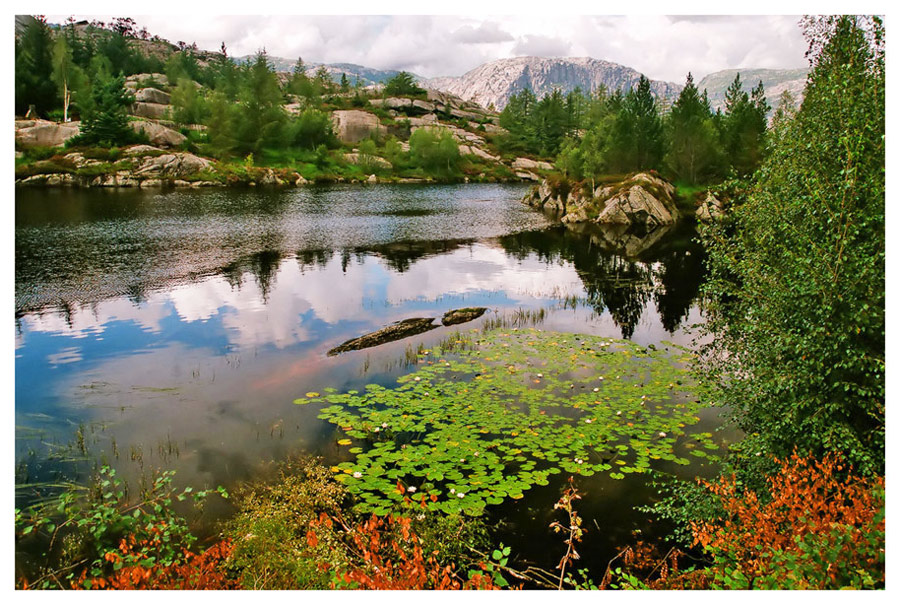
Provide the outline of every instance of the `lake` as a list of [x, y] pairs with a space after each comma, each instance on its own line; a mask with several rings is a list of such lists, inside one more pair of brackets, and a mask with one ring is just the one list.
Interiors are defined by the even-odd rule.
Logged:
[[[351, 456], [336, 445], [336, 426], [318, 418], [315, 406], [296, 406], [292, 401], [309, 391], [358, 389], [370, 382], [388, 386], [409, 370], [407, 349], [421, 344], [428, 349], [456, 330], [469, 330], [518, 310], [545, 311], [535, 328], [630, 339], [644, 346], [667, 341], [690, 346], [703, 317], [698, 303], [704, 256], [691, 223], [646, 236], [585, 228], [569, 229], [521, 203], [524, 185], [435, 185], [319, 186], [285, 190], [17, 190], [15, 240], [15, 407], [18, 504], [33, 498], [40, 482], [77, 479], [94, 460], [109, 461], [128, 478], [157, 467], [177, 469], [180, 484], [228, 486], [260, 475], [288, 454], [310, 451], [336, 463]], [[578, 508], [589, 530], [582, 553], [597, 573], [637, 529], [647, 538], [662, 532], [632, 509], [654, 495], [643, 476], [631, 474], [621, 482], [598, 477], [578, 482], [585, 495]], [[563, 551], [561, 540], [548, 529], [561, 484], [556, 482], [487, 510], [502, 539], [519, 558], [553, 568]], [[471, 323], [436, 330], [373, 348], [330, 357], [326, 351], [345, 341], [408, 317], [439, 317], [450, 309], [484, 306], [490, 311]], [[685, 477], [713, 474], [712, 464], [694, 461], [688, 466], [659, 467]], [[721, 425], [717, 411], [705, 410], [695, 430], [711, 431]]]

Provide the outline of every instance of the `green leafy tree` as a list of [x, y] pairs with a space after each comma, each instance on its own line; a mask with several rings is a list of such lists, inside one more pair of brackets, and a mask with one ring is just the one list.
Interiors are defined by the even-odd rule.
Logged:
[[394, 76], [385, 83], [384, 94], [388, 96], [408, 96], [423, 95], [426, 91], [417, 84], [414, 76], [408, 72], [402, 71]]
[[729, 406], [738, 425], [756, 441], [758, 450], [784, 457], [797, 450], [818, 456], [830, 450], [841, 451], [859, 472], [884, 472], [885, 414], [885, 106], [884, 29], [880, 19], [843, 16], [812, 19], [805, 22], [812, 66], [802, 107], [774, 143], [771, 154], [758, 172], [745, 202], [736, 204], [732, 219], [705, 231], [711, 276], [707, 289], [712, 301], [708, 329], [714, 339], [703, 355], [713, 403]]
[[124, 88], [124, 76], [118, 76], [94, 83], [92, 91], [93, 100], [92, 107], [83, 120], [80, 134], [76, 138], [78, 143], [108, 146], [118, 146], [137, 141], [139, 138], [136, 132], [130, 127], [128, 117], [128, 109], [134, 101], [134, 96]]
[[69, 122], [69, 108], [72, 102], [74, 91], [83, 87], [84, 74], [74, 61], [73, 53], [66, 36], [60, 34], [54, 43], [53, 50], [53, 80], [58, 86], [63, 105], [63, 122]]
[[409, 141], [411, 158], [415, 164], [427, 170], [448, 175], [454, 171], [459, 160], [459, 147], [452, 135], [447, 129], [440, 129], [418, 128], [410, 137]]

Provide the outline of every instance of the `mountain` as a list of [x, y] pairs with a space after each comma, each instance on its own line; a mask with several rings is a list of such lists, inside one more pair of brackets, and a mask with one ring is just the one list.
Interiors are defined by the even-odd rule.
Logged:
[[[493, 61], [482, 65], [459, 77], [442, 77], [423, 80], [424, 86], [453, 94], [488, 108], [492, 103], [497, 110], [501, 110], [512, 95], [527, 88], [532, 90], [538, 98], [558, 88], [567, 93], [579, 86], [584, 92], [589, 92], [604, 84], [609, 90], [621, 90], [625, 92], [636, 86], [642, 74], [634, 69], [614, 63], [589, 57], [567, 58], [518, 57]], [[651, 89], [656, 97], [667, 100], [674, 100], [683, 86], [668, 82], [651, 80]]]
[[697, 85], [699, 90], [706, 89], [713, 109], [724, 109], [725, 99], [725, 92], [734, 79], [736, 74], [740, 73], [743, 90], [748, 92], [762, 80], [768, 103], [773, 109], [777, 107], [779, 98], [784, 90], [788, 90], [793, 94], [798, 106], [802, 100], [808, 72], [808, 68], [796, 69], [730, 69], [714, 72], [704, 77]]

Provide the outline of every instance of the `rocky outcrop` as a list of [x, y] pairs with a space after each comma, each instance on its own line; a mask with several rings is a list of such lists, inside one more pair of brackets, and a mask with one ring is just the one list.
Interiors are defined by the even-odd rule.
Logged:
[[649, 173], [637, 173], [620, 182], [599, 187], [587, 196], [580, 189], [570, 190], [567, 185], [554, 191], [546, 180], [531, 190], [524, 200], [527, 204], [558, 214], [563, 223], [591, 222], [610, 225], [637, 226], [651, 230], [657, 227], [674, 223], [680, 217], [674, 201], [674, 187], [662, 179]]
[[396, 322], [377, 331], [347, 341], [327, 352], [330, 357], [345, 352], [369, 348], [415, 335], [437, 328], [433, 318], [411, 318]]
[[138, 169], [134, 173], [136, 177], [147, 178], [177, 178], [207, 171], [212, 168], [212, 163], [208, 160], [189, 153], [173, 153], [144, 158]]
[[46, 147], [57, 147], [62, 145], [71, 138], [80, 133], [80, 122], [58, 123], [46, 120], [16, 120], [15, 145], [25, 148]]
[[724, 215], [724, 203], [713, 195], [711, 192], [707, 192], [707, 196], [705, 198], [696, 209], [696, 217], [698, 221], [705, 222], [711, 222], [721, 220]]
[[549, 171], [553, 169], [553, 167], [550, 163], [543, 161], [537, 161], [527, 158], [519, 157], [514, 160], [511, 167], [516, 170], [528, 170], [526, 171], [541, 170]]
[[387, 130], [381, 125], [377, 116], [371, 113], [360, 110], [337, 110], [332, 113], [332, 121], [335, 134], [340, 141], [346, 143], [356, 143], [373, 135], [382, 134]]
[[186, 140], [185, 136], [156, 122], [145, 120], [137, 120], [130, 123], [132, 127], [138, 132], [142, 132], [147, 135], [151, 144], [156, 146], [165, 147], [174, 147], [183, 144]]
[[166, 105], [170, 104], [171, 98], [169, 94], [155, 88], [143, 88], [136, 91], [134, 96], [136, 102], [161, 104]]
[[482, 159], [494, 162], [500, 162], [501, 158], [473, 145], [467, 145], [463, 144], [458, 146], [460, 155], [473, 155]]

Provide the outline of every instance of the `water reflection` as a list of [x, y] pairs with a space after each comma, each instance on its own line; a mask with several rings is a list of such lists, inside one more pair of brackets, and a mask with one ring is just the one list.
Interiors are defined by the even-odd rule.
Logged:
[[[689, 224], [642, 238], [630, 233], [549, 226], [545, 218], [519, 203], [520, 190], [496, 186], [461, 188], [340, 188], [290, 192], [218, 192], [93, 194], [17, 193], [16, 260], [16, 456], [30, 460], [30, 478], [49, 472], [27, 454], [55, 440], [65, 442], [79, 423], [85, 423], [97, 448], [120, 465], [175, 467], [180, 481], [202, 485], [250, 478], [259, 463], [302, 449], [336, 461], [349, 454], [335, 447], [333, 427], [318, 420], [315, 406], [294, 406], [293, 399], [309, 390], [358, 388], [371, 381], [389, 385], [401, 371], [407, 345], [431, 347], [457, 330], [471, 329], [514, 309], [548, 309], [543, 328], [627, 337], [644, 344], [665, 340], [690, 343], [689, 324], [702, 320], [696, 302], [703, 273], [703, 256]], [[408, 317], [440, 317], [445, 311], [470, 305], [490, 308], [481, 319], [365, 350], [328, 358], [327, 351], [340, 343]], [[516, 505], [541, 508], [550, 492]], [[613, 517], [606, 499], [598, 512]]]

